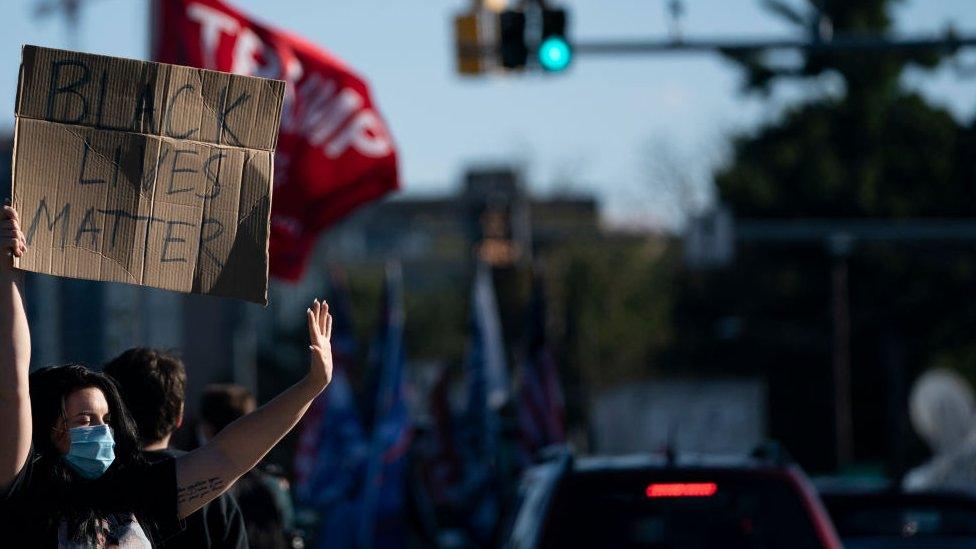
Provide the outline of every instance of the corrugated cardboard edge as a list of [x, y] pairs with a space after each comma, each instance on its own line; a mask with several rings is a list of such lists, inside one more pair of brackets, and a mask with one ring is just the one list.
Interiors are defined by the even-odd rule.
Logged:
[[18, 81], [14, 107], [14, 112], [15, 116], [20, 116], [16, 113], [19, 113], [21, 109], [22, 94], [23, 90], [25, 73], [24, 58], [26, 53], [31, 45], [27, 44], [21, 45], [21, 52], [18, 76]]
[[[265, 279], [267, 282], [265, 286], [265, 293], [263, 306], [267, 308], [269, 301], [268, 297], [270, 282], [270, 257], [271, 223], [271, 215], [273, 207], [273, 196], [275, 165], [275, 153], [269, 154], [270, 164], [270, 176], [269, 181], [270, 187], [268, 191], [268, 214], [265, 225], [267, 237], [265, 245], [265, 257], [267, 258], [265, 262]], [[279, 119], [281, 109], [279, 109]]]
[[[280, 123], [286, 97], [288, 92], [287, 87], [287, 82], [273, 79], [265, 79], [273, 82], [277, 81], [283, 83], [281, 101], [275, 117], [275, 125], [278, 129], [273, 138], [270, 150], [273, 154], [276, 151], [279, 137], [280, 137]], [[273, 179], [273, 159], [272, 161], [272, 183]]]
[[[20, 117], [15, 115], [15, 123], [13, 147], [11, 161], [11, 189], [10, 200], [13, 205], [13, 199], [16, 194], [16, 177], [17, 163], [16, 158], [18, 138], [20, 130], [19, 123]], [[23, 54], [27, 45], [22, 45], [21, 60], [18, 71], [18, 79], [14, 109], [15, 113], [19, 111], [20, 104], [23, 86], [24, 74]], [[20, 265], [20, 257], [13, 256], [13, 267], [19, 269]]]

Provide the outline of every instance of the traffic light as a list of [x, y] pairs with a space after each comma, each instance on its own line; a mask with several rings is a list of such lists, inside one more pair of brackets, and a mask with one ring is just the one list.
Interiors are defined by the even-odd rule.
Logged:
[[525, 2], [515, 9], [499, 9], [507, 3], [502, 1], [492, 3], [488, 0], [474, 0], [472, 7], [467, 11], [456, 14], [453, 21], [456, 49], [456, 71], [462, 75], [478, 75], [495, 71], [500, 68], [508, 71], [540, 67], [548, 72], [560, 72], [567, 68], [573, 58], [573, 50], [566, 35], [567, 13], [566, 9], [546, 7], [540, 0]]
[[454, 19], [454, 27], [456, 43], [456, 68], [458, 73], [462, 75], [477, 75], [486, 71], [487, 67], [480, 51], [482, 40], [477, 12], [472, 12], [457, 14]]
[[541, 67], [550, 72], [558, 72], [567, 68], [571, 61], [573, 52], [566, 35], [567, 14], [565, 9], [555, 9], [543, 8], [541, 15], [542, 23], [540, 40], [537, 55], [538, 61]]
[[528, 49], [525, 38], [526, 22], [525, 12], [514, 10], [505, 10], [499, 13], [499, 41], [498, 50], [499, 62], [502, 67], [508, 69], [520, 69], [525, 67], [528, 57]]

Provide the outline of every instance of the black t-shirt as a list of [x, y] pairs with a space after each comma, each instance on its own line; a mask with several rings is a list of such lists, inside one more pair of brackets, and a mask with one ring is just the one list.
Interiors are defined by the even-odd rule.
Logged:
[[102, 524], [103, 534], [98, 544], [123, 549], [147, 549], [180, 531], [182, 527], [178, 512], [175, 461], [170, 458], [152, 464], [143, 462], [124, 466], [115, 463], [100, 479], [92, 481], [79, 481], [70, 494], [55, 494], [39, 471], [41, 459], [32, 449], [24, 466], [6, 490], [0, 490], [0, 527], [3, 547], [82, 547], [68, 540], [67, 522], [57, 515], [58, 508], [65, 498], [75, 499], [80, 504], [103, 510], [106, 517]]
[[[183, 531], [163, 541], [162, 547], [183, 548], [225, 548], [248, 549], [249, 545], [244, 520], [238, 504], [234, 497], [228, 492], [207, 504], [186, 518]], [[143, 452], [146, 459], [152, 463], [177, 457], [186, 453], [175, 449]]]

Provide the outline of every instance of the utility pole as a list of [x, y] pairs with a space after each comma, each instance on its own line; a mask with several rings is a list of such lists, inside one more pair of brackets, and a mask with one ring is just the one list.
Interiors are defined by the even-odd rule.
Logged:
[[685, 11], [685, 7], [682, 0], [669, 0], [667, 7], [667, 15], [669, 22], [669, 33], [670, 37], [673, 42], [680, 42], [682, 38], [682, 21]]
[[851, 237], [841, 232], [830, 237], [828, 241], [828, 250], [832, 259], [831, 276], [833, 331], [832, 344], [832, 363], [835, 448], [835, 458], [838, 469], [843, 469], [853, 461], [853, 424], [851, 374], [851, 352], [850, 348], [851, 332], [848, 260], [853, 243]]
[[148, 40], [146, 57], [150, 60], [155, 61], [160, 38], [158, 30], [158, 21], [161, 16], [162, 2], [159, 0], [147, 0], [147, 34]]
[[68, 43], [69, 49], [78, 50], [80, 45], [79, 33], [80, 29], [80, 19], [82, 3], [86, 0], [36, 0], [34, 8], [34, 18], [41, 19], [60, 13], [64, 17], [67, 29]]

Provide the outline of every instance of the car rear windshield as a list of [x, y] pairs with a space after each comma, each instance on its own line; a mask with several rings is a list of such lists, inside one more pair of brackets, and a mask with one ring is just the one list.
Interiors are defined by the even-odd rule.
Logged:
[[542, 547], [607, 547], [682, 548], [714, 547], [731, 548], [761, 548], [788, 547], [801, 549], [822, 547], [812, 520], [803, 504], [801, 495], [784, 473], [745, 470], [692, 473], [687, 471], [661, 472], [615, 472], [583, 473], [569, 476], [562, 482], [555, 495], [542, 537]]

